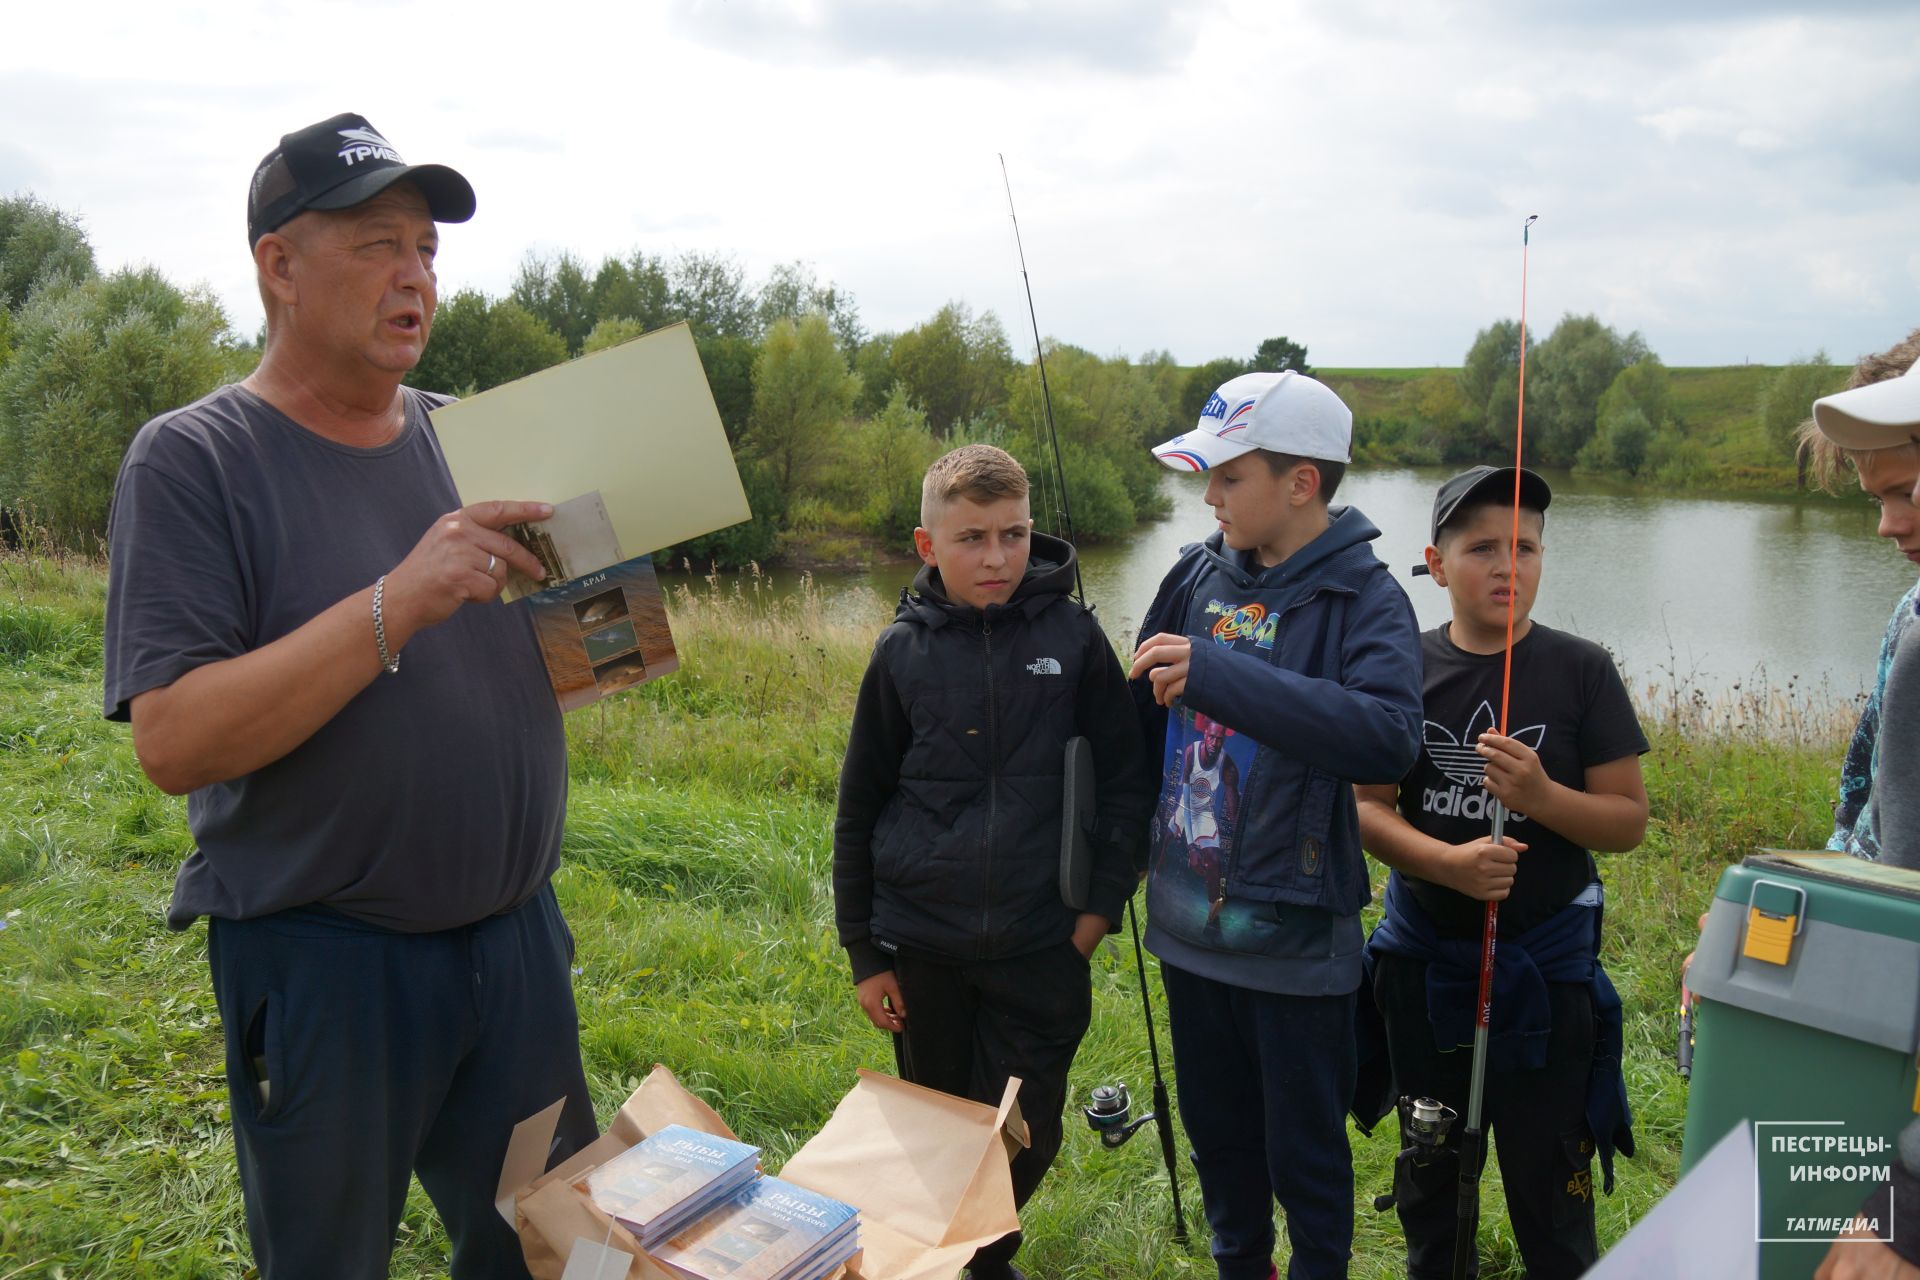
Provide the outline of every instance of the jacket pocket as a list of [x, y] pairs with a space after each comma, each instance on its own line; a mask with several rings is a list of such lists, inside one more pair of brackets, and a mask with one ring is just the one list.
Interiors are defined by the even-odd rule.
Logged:
[[1345, 915], [1357, 909], [1363, 873], [1354, 836], [1343, 828], [1337, 813], [1346, 785], [1341, 779], [1271, 752], [1263, 752], [1254, 765], [1235, 838], [1228, 878], [1228, 894], [1257, 900], [1320, 907]]
[[1359, 909], [1370, 895], [1364, 860], [1358, 842], [1357, 818], [1351, 811], [1354, 804], [1350, 785], [1344, 779], [1312, 769], [1300, 811], [1300, 826], [1296, 847], [1303, 883], [1319, 890], [1319, 904], [1343, 915]]
[[1339, 780], [1316, 769], [1308, 769], [1298, 809], [1299, 820], [1295, 843], [1295, 857], [1301, 878], [1306, 882], [1332, 884], [1338, 876], [1330, 866], [1333, 811], [1340, 784]]
[[897, 791], [883, 809], [875, 823], [868, 843], [875, 882], [888, 881], [895, 871], [899, 856], [896, 848], [901, 821], [902, 799]]
[[[1307, 766], [1277, 752], [1262, 748], [1248, 771], [1239, 817], [1234, 828], [1227, 877], [1227, 892], [1267, 901], [1301, 901], [1300, 893], [1325, 879], [1307, 874], [1302, 844], [1315, 825], [1304, 811], [1314, 773]], [[1324, 870], [1324, 835], [1313, 844], [1314, 870]]]

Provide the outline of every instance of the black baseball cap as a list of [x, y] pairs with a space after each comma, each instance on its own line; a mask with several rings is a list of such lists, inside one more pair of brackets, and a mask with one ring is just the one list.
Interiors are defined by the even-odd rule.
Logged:
[[[1430, 544], [1437, 545], [1441, 529], [1463, 505], [1490, 502], [1505, 506], [1511, 503], [1515, 482], [1515, 468], [1479, 465], [1456, 474], [1441, 484], [1436, 494], [1430, 530]], [[1551, 490], [1546, 481], [1535, 472], [1522, 468], [1518, 470], [1521, 507], [1545, 513], [1551, 501]], [[1419, 576], [1430, 572], [1424, 563], [1413, 568], [1413, 575]]]
[[365, 202], [400, 180], [412, 180], [426, 198], [431, 216], [438, 222], [464, 222], [473, 216], [477, 204], [471, 184], [457, 171], [442, 165], [407, 165], [393, 146], [362, 115], [343, 113], [283, 136], [279, 145], [260, 162], [252, 178], [248, 202], [249, 245], [307, 209], [343, 209]]

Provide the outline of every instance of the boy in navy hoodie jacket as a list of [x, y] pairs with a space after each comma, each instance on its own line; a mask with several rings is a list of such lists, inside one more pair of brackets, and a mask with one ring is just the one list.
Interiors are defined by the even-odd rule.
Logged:
[[1185, 548], [1148, 611], [1131, 673], [1150, 747], [1163, 746], [1162, 798], [1150, 830], [1147, 946], [1160, 960], [1169, 1009], [1180, 1112], [1194, 1152], [1220, 1280], [1264, 1280], [1275, 1275], [1273, 1202], [1286, 1210], [1293, 1280], [1346, 1275], [1353, 1234], [1353, 1175], [1344, 1121], [1356, 1072], [1353, 1026], [1363, 943], [1359, 912], [1371, 896], [1358, 833], [1353, 784], [1397, 782], [1413, 764], [1420, 746], [1422, 671], [1417, 623], [1404, 592], [1368, 545], [1379, 531], [1355, 508], [1329, 508], [1350, 454], [1351, 412], [1325, 385], [1293, 372], [1247, 374], [1223, 384], [1203, 409], [1197, 428], [1153, 450], [1171, 468], [1211, 471], [1205, 497], [1221, 528], [1203, 543]]

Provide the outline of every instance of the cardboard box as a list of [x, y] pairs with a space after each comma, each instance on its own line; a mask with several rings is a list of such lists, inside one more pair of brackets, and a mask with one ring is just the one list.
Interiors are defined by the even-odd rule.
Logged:
[[[849, 1280], [954, 1280], [976, 1248], [1018, 1228], [1008, 1162], [1029, 1139], [1015, 1099], [1020, 1081], [1010, 1080], [998, 1107], [990, 1107], [863, 1070], [826, 1125], [777, 1172], [785, 1180], [858, 1207], [862, 1250], [844, 1270]], [[573, 1280], [582, 1274], [602, 1280], [673, 1280], [673, 1276], [642, 1251], [633, 1236], [571, 1185], [585, 1174], [669, 1123], [736, 1138], [715, 1110], [683, 1088], [668, 1069], [658, 1064], [618, 1111], [604, 1136], [549, 1172], [542, 1172], [563, 1103], [558, 1102], [515, 1127], [502, 1169], [497, 1207], [519, 1233], [534, 1280]]]

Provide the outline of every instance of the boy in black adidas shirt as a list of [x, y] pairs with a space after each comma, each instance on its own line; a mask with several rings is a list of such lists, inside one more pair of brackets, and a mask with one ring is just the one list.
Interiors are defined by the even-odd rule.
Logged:
[[[1512, 560], [1514, 470], [1476, 467], [1440, 487], [1424, 569], [1450, 593], [1452, 620], [1422, 635], [1425, 678], [1423, 748], [1414, 769], [1399, 785], [1356, 788], [1365, 849], [1392, 868], [1382, 922], [1369, 943], [1374, 1001], [1384, 1022], [1397, 1096], [1432, 1097], [1466, 1114], [1476, 980], [1486, 900], [1500, 905], [1484, 1126], [1494, 1136], [1515, 1235], [1530, 1277], [1578, 1276], [1597, 1259], [1590, 1160], [1598, 1147], [1610, 1190], [1612, 1151], [1633, 1152], [1623, 1089], [1618, 1079], [1619, 1001], [1598, 962], [1601, 889], [1591, 850], [1626, 851], [1642, 840], [1648, 812], [1638, 757], [1649, 748], [1613, 662], [1601, 646], [1529, 620], [1541, 573], [1544, 516], [1552, 495], [1544, 479], [1522, 470], [1519, 537]], [[1450, 1161], [1396, 1165], [1395, 1190], [1413, 1277], [1450, 1275], [1455, 1233], [1456, 1171]], [[1506, 736], [1499, 733], [1509, 597], [1513, 608], [1512, 684]], [[1495, 803], [1507, 807], [1506, 843], [1493, 844], [1489, 827]]]

